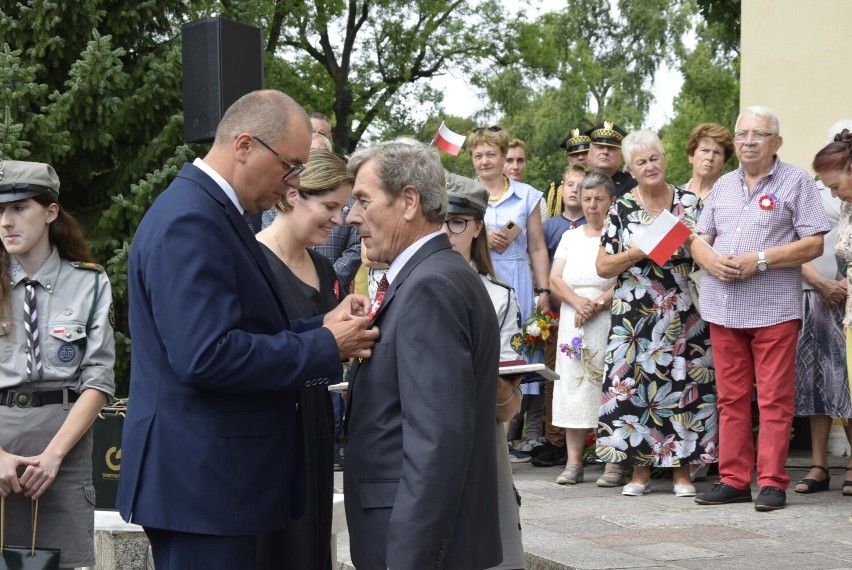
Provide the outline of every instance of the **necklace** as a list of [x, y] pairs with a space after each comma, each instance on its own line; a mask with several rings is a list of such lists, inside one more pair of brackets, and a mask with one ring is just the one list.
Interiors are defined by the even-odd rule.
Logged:
[[499, 195], [495, 196], [489, 196], [488, 201], [493, 203], [499, 201], [507, 191], [509, 187], [509, 179], [504, 174], [503, 179], [503, 190]]
[[286, 256], [283, 249], [277, 236], [275, 236], [274, 239], [281, 255], [282, 261], [296, 273], [300, 273], [305, 263], [305, 258], [304, 256], [307, 251], [303, 250], [302, 259], [302, 263], [298, 265], [291, 264], [287, 261]]
[[648, 207], [638, 187], [636, 187], [636, 193], [639, 203], [641, 207], [652, 215], [661, 213], [666, 207], [655, 209]]

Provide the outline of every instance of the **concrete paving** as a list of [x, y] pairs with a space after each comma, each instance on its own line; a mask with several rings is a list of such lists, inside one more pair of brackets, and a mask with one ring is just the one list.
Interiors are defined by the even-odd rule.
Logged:
[[[586, 482], [570, 487], [554, 483], [562, 467], [539, 468], [526, 464], [513, 466], [516, 484], [522, 496], [521, 518], [528, 570], [607, 569], [636, 568], [646, 570], [663, 569], [797, 569], [852, 569], [852, 497], [842, 497], [840, 490], [848, 457], [829, 456], [832, 479], [830, 491], [806, 495], [795, 494], [793, 485], [804, 476], [810, 463], [809, 452], [793, 451], [787, 463], [792, 482], [787, 495], [787, 508], [772, 512], [756, 512], [752, 503], [712, 506], [697, 505], [692, 498], [681, 498], [673, 495], [671, 479], [653, 479], [651, 493], [641, 497], [622, 497], [620, 488], [599, 488], [594, 483], [601, 471], [600, 465], [586, 465]], [[350, 569], [348, 533], [338, 534], [338, 555], [340, 569]], [[699, 493], [711, 489], [716, 477], [695, 484]], [[335, 483], [342, 487], [342, 476], [338, 472]], [[753, 486], [753, 496], [757, 496], [757, 487]]]

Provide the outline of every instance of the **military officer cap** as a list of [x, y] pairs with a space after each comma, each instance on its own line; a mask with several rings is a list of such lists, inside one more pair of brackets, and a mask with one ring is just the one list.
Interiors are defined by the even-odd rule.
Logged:
[[602, 145], [620, 148], [622, 140], [628, 134], [625, 130], [613, 122], [605, 122], [593, 128], [590, 133], [592, 144]]
[[475, 180], [447, 172], [448, 214], [470, 214], [483, 219], [487, 207], [488, 197], [488, 191], [479, 183]]
[[589, 150], [592, 140], [590, 136], [590, 131], [581, 132], [579, 128], [574, 128], [571, 132], [562, 142], [560, 146], [566, 149], [568, 155], [576, 154], [586, 152]]
[[49, 195], [54, 201], [58, 201], [60, 181], [53, 167], [45, 163], [21, 161], [7, 161], [0, 161], [0, 203], [12, 202], [26, 199], [43, 194]]

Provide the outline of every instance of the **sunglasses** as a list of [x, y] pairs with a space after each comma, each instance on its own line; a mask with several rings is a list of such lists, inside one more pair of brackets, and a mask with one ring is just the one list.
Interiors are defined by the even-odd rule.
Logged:
[[498, 132], [503, 130], [501, 126], [496, 125], [494, 126], [482, 127], [478, 127], [473, 130], [473, 133], [476, 133], [484, 131], [494, 132]]

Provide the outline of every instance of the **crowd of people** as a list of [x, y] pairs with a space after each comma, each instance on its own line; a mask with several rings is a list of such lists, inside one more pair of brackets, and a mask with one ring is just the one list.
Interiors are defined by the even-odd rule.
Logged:
[[[705, 506], [752, 501], [759, 512], [784, 508], [790, 480], [784, 468], [794, 416], [810, 418], [813, 466], [793, 491], [810, 494], [831, 489], [826, 450], [832, 421], [852, 418], [846, 354], [852, 346], [846, 276], [852, 249], [852, 124], [837, 125], [811, 165], [821, 181], [778, 158], [782, 140], [778, 118], [768, 107], [743, 108], [732, 130], [710, 122], [696, 126], [685, 145], [693, 176], [677, 185], [666, 179], [666, 154], [657, 134], [605, 122], [585, 131], [575, 127], [562, 143], [568, 157], [564, 175], [544, 193], [524, 182], [528, 148], [499, 126], [477, 128], [466, 138], [476, 180], [444, 171], [437, 150], [408, 139], [373, 145], [344, 158], [334, 154], [332, 123], [275, 90], [246, 94], [225, 112], [209, 154], [186, 165], [145, 215], [131, 246], [128, 271], [132, 359], [118, 507], [124, 518], [145, 527], [158, 570], [204, 568], [278, 568], [283, 555], [296, 567], [330, 570], [333, 471], [342, 469], [352, 562], [360, 569], [440, 567], [523, 569], [518, 493], [512, 482], [512, 463], [562, 467], [557, 484], [582, 484], [591, 461], [603, 464], [596, 484], [635, 498], [653, 491], [652, 474], [671, 473], [671, 492]], [[0, 165], [0, 269], [9, 275], [0, 288], [0, 493], [9, 519], [25, 519], [40, 502], [38, 546], [58, 549], [62, 568], [94, 565], [90, 425], [114, 392], [111, 287], [102, 268], [95, 264], [76, 223], [58, 204], [59, 178], [48, 164], [4, 160]], [[663, 264], [639, 247], [640, 237], [661, 216], [674, 216], [692, 232]], [[544, 350], [524, 350], [522, 326], [545, 309], [559, 314]], [[542, 363], [558, 372], [556, 382], [535, 374], [499, 374], [500, 366]], [[700, 495], [693, 483], [717, 464], [719, 481]], [[8, 526], [7, 543], [28, 543], [27, 525]], [[347, 378], [346, 399], [327, 389]], [[725, 164], [735, 155], [740, 166], [723, 175]], [[852, 476], [839, 489], [852, 496]]]

